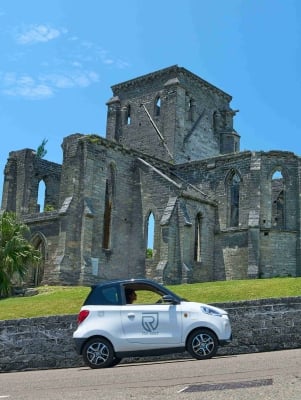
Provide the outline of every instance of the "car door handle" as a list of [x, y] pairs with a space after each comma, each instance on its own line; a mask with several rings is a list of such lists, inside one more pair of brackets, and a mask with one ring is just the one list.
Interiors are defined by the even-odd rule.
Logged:
[[135, 318], [135, 314], [133, 313], [128, 313], [128, 318], [131, 319]]

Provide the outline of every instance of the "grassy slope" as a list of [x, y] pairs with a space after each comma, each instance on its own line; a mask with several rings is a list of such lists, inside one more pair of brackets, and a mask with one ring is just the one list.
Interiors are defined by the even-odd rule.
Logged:
[[[179, 295], [192, 301], [208, 303], [224, 302], [270, 298], [301, 296], [301, 278], [275, 278], [273, 279], [243, 280], [239, 281], [214, 282], [169, 286], [169, 288]], [[45, 286], [39, 288], [39, 294], [31, 297], [17, 297], [0, 300], [0, 320], [26, 318], [53, 315], [77, 314], [85, 298], [90, 290], [88, 287], [61, 287]]]

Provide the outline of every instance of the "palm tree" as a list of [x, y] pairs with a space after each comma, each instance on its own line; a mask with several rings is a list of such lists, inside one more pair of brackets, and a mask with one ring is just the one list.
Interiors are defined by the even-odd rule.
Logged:
[[29, 233], [29, 228], [23, 223], [19, 221], [14, 213], [5, 211], [0, 217], [0, 297], [5, 297], [10, 296], [14, 281], [21, 281], [26, 275], [29, 265], [37, 265], [41, 257], [40, 252], [31, 245], [26, 238]]

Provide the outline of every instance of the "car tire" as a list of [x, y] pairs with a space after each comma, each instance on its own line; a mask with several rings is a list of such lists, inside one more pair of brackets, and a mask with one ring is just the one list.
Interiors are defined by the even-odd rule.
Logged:
[[120, 363], [122, 359], [117, 357], [114, 357], [114, 358], [110, 366], [112, 367]]
[[218, 347], [218, 340], [216, 336], [213, 332], [209, 330], [204, 328], [200, 328], [192, 332], [187, 339], [187, 343], [186, 347], [191, 356], [195, 358], [200, 360], [212, 358], [216, 355]]
[[100, 368], [106, 368], [117, 364], [113, 362], [116, 360], [114, 355], [114, 351], [112, 346], [110, 342], [106, 339], [102, 337], [96, 337], [89, 340], [85, 345], [83, 349], [83, 357], [85, 364], [91, 368], [95, 369]]

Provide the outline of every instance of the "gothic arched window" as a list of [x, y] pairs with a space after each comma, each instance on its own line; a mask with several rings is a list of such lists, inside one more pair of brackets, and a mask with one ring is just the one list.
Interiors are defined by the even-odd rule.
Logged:
[[241, 181], [240, 177], [237, 172], [233, 171], [232, 171], [229, 177], [227, 185], [228, 187], [228, 222], [228, 226], [231, 227], [235, 227], [239, 226], [239, 211], [240, 189], [240, 185]]
[[28, 285], [35, 286], [35, 287], [40, 286], [42, 281], [44, 277], [44, 267], [45, 261], [47, 257], [47, 251], [46, 249], [47, 241], [45, 237], [42, 233], [38, 232], [33, 236], [32, 240], [31, 238], [31, 243], [35, 249], [39, 251], [41, 255], [41, 259], [39, 263], [33, 267], [30, 266], [28, 269], [26, 281], [27, 281]]
[[147, 246], [146, 253], [146, 258], [152, 258], [154, 254], [154, 250], [155, 228], [155, 220], [154, 215], [151, 211], [150, 214], [148, 216], [146, 223], [146, 234], [147, 232], [146, 241]]
[[130, 125], [131, 123], [131, 107], [129, 104], [126, 109], [125, 119], [125, 123], [126, 125]]
[[272, 226], [274, 227], [283, 228], [285, 225], [285, 201], [284, 180], [281, 171], [278, 170], [273, 173], [271, 184], [272, 208]]
[[161, 113], [161, 100], [160, 96], [157, 96], [155, 103], [155, 113], [154, 113], [156, 117], [159, 117]]
[[105, 208], [104, 212], [103, 233], [103, 249], [109, 249], [111, 245], [111, 218], [112, 214], [113, 200], [115, 193], [115, 170], [114, 165], [110, 164], [107, 175], [105, 193]]
[[194, 248], [194, 260], [198, 262], [202, 261], [201, 260], [201, 242], [202, 236], [201, 232], [202, 228], [202, 214], [200, 213], [198, 213], [195, 220], [195, 229]]
[[38, 185], [38, 202], [39, 212], [44, 212], [45, 205], [46, 193], [46, 185], [44, 181], [45, 180], [41, 180]]
[[186, 98], [186, 119], [189, 121], [193, 121], [194, 113], [194, 111], [195, 105], [193, 100], [187, 93]]

